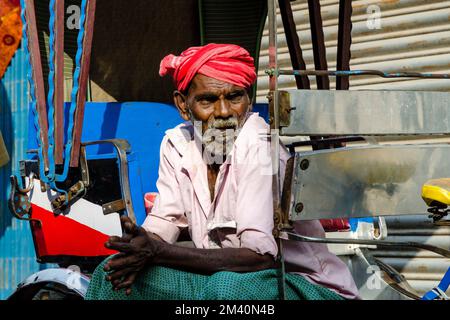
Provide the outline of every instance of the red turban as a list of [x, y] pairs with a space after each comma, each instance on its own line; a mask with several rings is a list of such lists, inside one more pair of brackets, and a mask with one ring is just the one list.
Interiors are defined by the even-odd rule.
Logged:
[[167, 74], [171, 75], [178, 90], [182, 92], [186, 90], [194, 77], [197, 73], [242, 87], [247, 88], [253, 84], [257, 76], [255, 71], [254, 62], [248, 51], [239, 46], [231, 44], [212, 44], [214, 43], [199, 47], [193, 47], [189, 48], [180, 54], [180, 56], [168, 55], [161, 60], [159, 75], [163, 76]]

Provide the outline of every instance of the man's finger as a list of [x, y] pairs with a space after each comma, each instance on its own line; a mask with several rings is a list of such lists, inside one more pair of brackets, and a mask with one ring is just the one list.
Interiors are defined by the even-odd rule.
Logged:
[[115, 236], [111, 236], [108, 238], [108, 242], [124, 242], [122, 237]]
[[112, 281], [119, 280], [126, 276], [127, 275], [132, 272], [136, 272], [134, 268], [125, 268], [120, 270], [112, 272], [106, 276], [106, 278], [108, 281]]
[[111, 242], [107, 241], [105, 245], [106, 248], [118, 251], [125, 253], [131, 253], [135, 252], [135, 248], [131, 245], [129, 243], [121, 242]]
[[137, 273], [133, 273], [128, 276], [120, 283], [114, 288], [121, 289], [127, 289], [131, 288], [131, 287], [135, 280], [137, 276]]
[[123, 229], [125, 233], [133, 235], [137, 235], [139, 231], [139, 227], [135, 224], [132, 222], [130, 218], [126, 216], [122, 216], [121, 219], [121, 224]]
[[117, 258], [113, 258], [106, 263], [104, 270], [107, 271], [117, 271], [125, 269], [134, 267], [142, 258], [136, 255], [124, 255], [124, 256]]

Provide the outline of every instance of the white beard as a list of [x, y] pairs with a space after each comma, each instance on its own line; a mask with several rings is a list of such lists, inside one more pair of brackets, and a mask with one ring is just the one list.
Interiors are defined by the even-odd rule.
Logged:
[[237, 137], [239, 130], [231, 129], [222, 130], [216, 129], [208, 129], [203, 136], [203, 142], [204, 150], [203, 154], [205, 161], [209, 164], [215, 163], [218, 164], [222, 164], [224, 160], [229, 154]]

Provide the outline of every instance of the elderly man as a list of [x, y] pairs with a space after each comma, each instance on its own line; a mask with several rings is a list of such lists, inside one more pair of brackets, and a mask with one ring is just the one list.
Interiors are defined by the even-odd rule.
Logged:
[[[189, 48], [179, 56], [169, 55], [161, 61], [160, 75], [172, 75], [177, 89], [174, 93], [174, 102], [186, 122], [168, 131], [161, 145], [159, 175], [157, 186], [159, 192], [154, 205], [142, 227], [137, 227], [127, 218], [122, 218], [124, 237], [111, 237], [106, 246], [121, 252], [97, 268], [87, 294], [87, 299], [118, 299], [128, 297], [134, 299], [279, 299], [278, 282], [279, 276], [276, 264], [277, 244], [272, 234], [273, 226], [272, 181], [271, 164], [260, 160], [269, 153], [270, 143], [262, 132], [268, 133], [268, 126], [258, 114], [252, 113], [249, 91], [256, 78], [253, 60], [245, 49], [235, 45], [209, 44], [202, 47]], [[322, 244], [284, 242], [284, 252], [286, 264], [286, 295], [288, 299], [328, 299], [357, 298], [358, 293], [347, 267]], [[297, 231], [308, 236], [324, 236], [322, 226], [316, 222], [300, 222], [296, 227]], [[182, 246], [176, 243], [183, 231], [188, 231], [195, 248]], [[280, 167], [282, 172], [289, 155], [284, 149], [281, 154]]]

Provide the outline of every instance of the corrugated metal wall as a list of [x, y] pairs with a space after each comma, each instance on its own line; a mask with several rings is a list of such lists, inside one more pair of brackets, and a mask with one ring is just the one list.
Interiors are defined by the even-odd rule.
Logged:
[[[353, 0], [351, 63], [351, 69], [376, 69], [390, 72], [397, 71], [409, 71], [443, 73], [450, 73], [450, 0], [403, 0], [395, 1], [367, 0], [359, 1]], [[416, 290], [423, 293], [437, 284], [450, 264], [450, 259], [443, 259], [436, 255], [421, 251], [396, 251], [377, 251], [378, 256], [402, 272]], [[450, 249], [450, 227], [434, 227], [425, 216], [407, 216], [405, 217], [387, 217], [388, 240], [415, 241], [427, 243]], [[385, 79], [374, 77], [352, 77], [350, 81], [350, 90], [374, 89], [407, 90], [450, 91], [450, 80]], [[338, 0], [320, 0], [327, 52], [328, 67], [331, 71], [336, 69], [338, 18]], [[307, 69], [314, 69], [307, 0], [291, 2]], [[268, 65], [268, 31], [267, 26], [262, 40], [259, 72], [257, 102], [267, 102], [268, 78], [264, 72]], [[280, 16], [278, 16], [278, 59], [280, 68], [292, 69]], [[296, 89], [294, 77], [284, 76], [279, 78], [279, 89]], [[335, 88], [335, 78], [330, 78], [331, 89]], [[376, 21], [375, 10], [379, 10], [380, 21]], [[315, 89], [315, 78], [310, 76], [311, 84]], [[377, 22], [381, 23], [379, 29], [370, 27], [377, 26]]]
[[18, 49], [5, 75], [0, 81], [0, 130], [3, 135], [11, 160], [9, 164], [0, 169], [0, 299], [6, 299], [19, 282], [28, 276], [44, 267], [36, 262], [34, 247], [28, 223], [13, 219], [7, 206], [7, 197], [9, 193], [9, 175], [17, 168], [18, 160], [25, 158], [28, 130], [28, 100], [24, 50]]
[[[351, 3], [353, 8], [352, 23], [353, 21], [351, 56], [351, 69], [375, 69], [389, 71], [450, 72], [450, 0], [405, 0], [393, 1], [367, 0], [355, 1]], [[450, 80], [434, 80], [386, 79], [374, 77], [351, 77], [350, 82], [350, 89], [374, 89], [433, 90], [445, 91], [450, 89]], [[338, 0], [320, 0], [327, 52], [328, 67], [331, 71], [336, 69], [337, 36], [338, 26]], [[301, 0], [292, 2], [298, 33], [308, 69], [314, 69], [307, 1]], [[268, 65], [268, 32], [266, 28], [262, 41], [258, 85], [258, 102], [266, 102], [268, 79], [264, 72]], [[278, 17], [278, 27], [279, 59], [280, 67], [291, 69], [290, 61], [280, 17]], [[284, 76], [280, 78], [280, 88], [295, 88], [293, 77]], [[380, 28], [371, 29], [368, 27], [376, 27], [374, 9], [380, 10]], [[334, 78], [330, 78], [332, 88], [334, 88]], [[315, 84], [315, 78], [311, 77], [311, 83]]]

